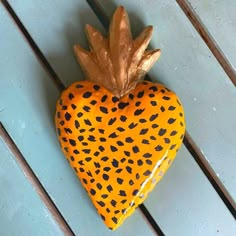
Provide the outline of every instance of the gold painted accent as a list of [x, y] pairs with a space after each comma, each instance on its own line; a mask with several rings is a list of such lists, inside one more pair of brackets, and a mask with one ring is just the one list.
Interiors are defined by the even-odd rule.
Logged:
[[113, 16], [110, 26], [108, 38], [104, 38], [102, 34], [90, 25], [86, 25], [86, 32], [90, 47], [90, 51], [87, 51], [78, 45], [74, 45], [74, 51], [78, 60], [87, 79], [88, 80], [100, 84], [113, 93], [116, 97], [121, 97], [123, 96], [135, 88], [137, 84], [141, 81], [159, 57], [161, 53], [160, 49], [152, 50], [146, 50], [151, 38], [153, 30], [153, 26], [147, 26], [137, 38], [133, 40], [130, 28], [130, 25], [128, 15], [124, 7], [120, 6], [116, 10]]

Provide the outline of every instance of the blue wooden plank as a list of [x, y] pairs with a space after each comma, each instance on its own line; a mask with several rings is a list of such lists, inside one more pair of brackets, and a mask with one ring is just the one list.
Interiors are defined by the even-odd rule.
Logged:
[[[52, 199], [76, 235], [95, 235], [99, 232], [100, 235], [129, 235], [132, 233], [136, 235], [155, 235], [149, 225], [138, 211], [124, 223], [124, 225], [115, 232], [111, 232], [104, 224], [96, 212], [84, 190], [62, 154], [55, 133], [53, 119], [56, 101], [59, 95], [58, 91], [42, 67], [16, 27], [3, 7], [0, 4], [0, 16], [1, 20], [0, 25], [0, 49], [1, 53], [0, 60], [0, 92], [1, 96], [0, 103], [0, 119], [18, 147]], [[74, 8], [84, 10], [87, 5], [75, 1], [70, 5], [63, 5], [63, 10], [69, 12], [74, 10]], [[57, 21], [63, 26], [59, 21], [60, 16], [55, 14], [52, 22]], [[40, 14], [39, 9], [34, 11], [31, 5], [31, 12], [34, 14]], [[61, 38], [64, 42], [64, 31], [61, 31]], [[42, 32], [49, 32], [42, 27]], [[45, 12], [48, 6], [45, 3]], [[67, 55], [63, 57], [70, 57], [70, 54]], [[58, 0], [58, 10], [60, 5]], [[26, 5], [30, 8], [30, 3]], [[57, 52], [55, 47], [53, 52]], [[94, 14], [90, 12], [91, 17]]]
[[216, 0], [212, 1], [208, 0], [187, 0], [192, 6], [194, 10], [205, 26], [212, 37], [231, 64], [236, 72], [236, 43], [235, 45], [236, 37], [236, 0], [226, 0], [228, 1]]
[[9, 235], [13, 236], [24, 235], [33, 235], [37, 236], [46, 235], [63, 235], [61, 230], [54, 220], [50, 213], [33, 188], [15, 161], [14, 157], [7, 147], [3, 140], [0, 137], [0, 235]]
[[[152, 79], [157, 80], [176, 92], [180, 98], [184, 106], [186, 114], [187, 129], [193, 139], [200, 149], [206, 160], [213, 169], [234, 200], [236, 200], [236, 181], [235, 168], [236, 162], [235, 158], [236, 154], [236, 133], [233, 128], [236, 118], [236, 112], [235, 108], [236, 100], [236, 91], [234, 86], [201, 38], [195, 30], [179, 6], [175, 1], [167, 0], [149, 1], [148, 3], [144, 0], [131, 1], [115, 0], [116, 5], [125, 5], [131, 15], [131, 22], [134, 28], [134, 33], [140, 32], [144, 25], [154, 24], [154, 32], [151, 44], [153, 48], [161, 48], [162, 55], [157, 63], [149, 73]], [[110, 16], [116, 7], [113, 2], [99, 1], [106, 13]]]

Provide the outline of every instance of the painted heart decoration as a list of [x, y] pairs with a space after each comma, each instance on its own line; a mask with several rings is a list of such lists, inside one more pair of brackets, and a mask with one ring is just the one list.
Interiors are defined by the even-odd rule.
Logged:
[[109, 33], [109, 40], [105, 38], [96, 30], [90, 26], [87, 26], [87, 33], [91, 48], [89, 52], [75, 45], [75, 52], [88, 80], [75, 82], [62, 93], [57, 104], [55, 120], [58, 137], [63, 152], [86, 190], [99, 214], [110, 229], [116, 229], [127, 217], [133, 213], [134, 209], [146, 199], [149, 193], [155, 186], [167, 170], [175, 157], [184, 137], [185, 127], [183, 108], [176, 94], [160, 84], [141, 80], [160, 54], [160, 50], [145, 51], [151, 37], [152, 27], [147, 27], [139, 37], [132, 41], [127, 15], [123, 7], [119, 7], [114, 14]]

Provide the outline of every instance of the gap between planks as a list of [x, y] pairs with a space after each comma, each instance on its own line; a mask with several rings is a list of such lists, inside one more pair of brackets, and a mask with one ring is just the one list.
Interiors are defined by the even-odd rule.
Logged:
[[[235, 202], [219, 178], [216, 174], [207, 160], [191, 137], [187, 131], [186, 130], [185, 136], [183, 142], [186, 147], [203, 172], [211, 184], [222, 200], [235, 219], [236, 219], [236, 204]], [[94, 12], [105, 28], [107, 31], [109, 27], [109, 19], [102, 9], [97, 0], [87, 0], [87, 2], [90, 6]], [[204, 27], [201, 24], [198, 28], [202, 28], [203, 31], [204, 29], [205, 34], [203, 35], [207, 34]], [[145, 79], [151, 81], [151, 79], [148, 74]], [[226, 59], [225, 58], [224, 65], [231, 66], [228, 64], [226, 64]], [[210, 36], [207, 35], [206, 37], [210, 40]], [[177, 2], [182, 2], [182, 0], [177, 0]], [[223, 58], [223, 54], [220, 54], [222, 58]], [[217, 46], [215, 46], [218, 50], [219, 50]], [[234, 78], [231, 75], [231, 79]], [[235, 81], [236, 83], [236, 79], [235, 77]]]
[[[13, 19], [20, 31], [23, 35], [31, 48], [35, 54], [41, 64], [46, 70], [50, 77], [53, 81], [60, 92], [61, 92], [66, 88], [59, 77], [53, 69], [31, 36], [21, 21], [14, 11], [10, 4], [9, 4], [7, 0], [1, 0], [0, 0], [0, 4], [2, 2], [7, 11]], [[164, 234], [153, 218], [149, 212], [143, 204], [141, 204], [139, 208], [141, 212], [150, 225], [154, 231], [158, 236], [163, 236]], [[20, 165], [21, 166], [23, 171], [25, 172], [26, 171], [22, 168], [29, 168], [31, 172], [31, 175], [35, 175], [34, 176], [37, 180], [37, 182], [31, 182], [31, 178], [26, 175], [29, 179], [33, 186], [38, 185], [39, 189], [43, 188], [40, 182], [37, 178], [32, 170], [23, 157], [20, 153], [18, 149], [19, 154], [24, 160], [24, 164]], [[56, 207], [53, 202], [48, 195], [47, 196], [51, 202], [50, 204], [53, 204], [54, 208], [51, 209], [55, 209], [55, 213], [53, 214], [58, 214], [62, 217], [61, 213], [59, 211]], [[70, 231], [65, 235], [74, 235], [72, 231], [67, 224], [63, 218], [60, 220], [64, 220], [64, 222]], [[5, 130], [0, 122], [0, 137], [1, 135], [1, 129]], [[43, 199], [40, 192], [37, 191], [41, 198]], [[46, 195], [47, 193], [45, 189], [44, 188], [43, 190]], [[51, 214], [55, 217], [56, 220], [56, 215]], [[13, 142], [10, 137], [9, 135], [9, 139]], [[47, 204], [45, 201], [45, 205], [47, 206]], [[50, 212], [51, 207], [49, 208]], [[46, 196], [45, 199], [47, 199]], [[26, 166], [28, 167], [23, 167]], [[58, 224], [61, 226], [59, 223]], [[72, 234], [67, 234], [70, 233]]]
[[234, 85], [236, 86], [236, 72], [231, 64], [227, 58], [221, 50], [217, 43], [208, 31], [199, 17], [192, 7], [190, 3], [186, 0], [176, 0], [176, 1], [190, 21], [204, 41], [213, 54], [220, 64]]
[[14, 142], [0, 121], [0, 136], [3, 140], [10, 151], [13, 155], [19, 166], [31, 184], [33, 186], [43, 202], [59, 226], [66, 236], [73, 236], [75, 235], [60, 212], [59, 211], [48, 194], [31, 168]]

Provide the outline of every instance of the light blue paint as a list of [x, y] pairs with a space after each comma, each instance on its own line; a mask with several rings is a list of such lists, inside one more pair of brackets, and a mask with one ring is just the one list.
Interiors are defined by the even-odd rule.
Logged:
[[[76, 235], [88, 236], [121, 235], [155, 235], [149, 225], [138, 211], [123, 224], [117, 231], [113, 232], [106, 228], [89, 199], [86, 193], [62, 154], [59, 147], [54, 129], [53, 118], [56, 103], [59, 93], [51, 80], [42, 67], [16, 27], [3, 7], [0, 4], [0, 49], [1, 53], [0, 60], [0, 112], [0, 119], [33, 170]], [[35, 25], [40, 34], [45, 36], [44, 43], [52, 46], [50, 50], [44, 50], [45, 55], [49, 56], [50, 53], [54, 53], [54, 59], [56, 62], [56, 55], [61, 48], [64, 48], [64, 53], [60, 58], [60, 63], [55, 66], [59, 69], [67, 61], [73, 61], [64, 72], [63, 68], [60, 74], [64, 73], [69, 79], [74, 78], [79, 78], [79, 73], [72, 69], [75, 64], [75, 60], [71, 51], [72, 42], [65, 41], [65, 24], [62, 23], [67, 20], [71, 22], [79, 22], [80, 15], [69, 14], [77, 9], [89, 14], [88, 21], [94, 17], [85, 2], [71, 1], [70, 3], [66, 1], [57, 1], [51, 8], [46, 4], [41, 4], [41, 1], [35, 1], [24, 5], [27, 12], [37, 17], [37, 21], [42, 22], [40, 27]], [[51, 36], [47, 39], [48, 32], [58, 32], [57, 37]], [[54, 22], [61, 26], [61, 29], [53, 29]], [[78, 39], [84, 34], [79, 35], [80, 28], [78, 23], [77, 35]], [[62, 11], [68, 13], [65, 15], [60, 15]], [[44, 7], [44, 15], [40, 10]]]
[[184, 106], [186, 115], [187, 129], [197, 145], [198, 145], [206, 159], [234, 199], [236, 200], [236, 176], [235, 172], [236, 160], [236, 134], [235, 129], [236, 111], [235, 107], [236, 101], [236, 91], [234, 86], [190, 22], [179, 6], [175, 1], [167, 0], [149, 1], [141, 0], [133, 1], [115, 0], [116, 5], [109, 1], [101, 0], [100, 3], [103, 7], [106, 13], [110, 16], [117, 5], [125, 5], [131, 17], [131, 25], [133, 26], [135, 35], [140, 32], [144, 25], [154, 24], [154, 34], [150, 44], [154, 48], [161, 48], [162, 52], [160, 59], [152, 69], [149, 74], [152, 79], [163, 83], [178, 94]]
[[5, 236], [26, 236], [31, 235], [40, 236], [44, 235], [53, 236], [58, 236], [63, 235], [62, 231], [56, 223], [48, 210], [37, 194], [32, 186], [24, 175], [21, 170], [16, 163], [14, 157], [10, 152], [2, 139], [0, 137], [0, 235]]
[[197, 14], [207, 29], [210, 34], [214, 39], [221, 50], [227, 58], [236, 72], [236, 12], [236, 0], [229, 0], [225, 1], [219, 0], [189, 0], [194, 10]]

